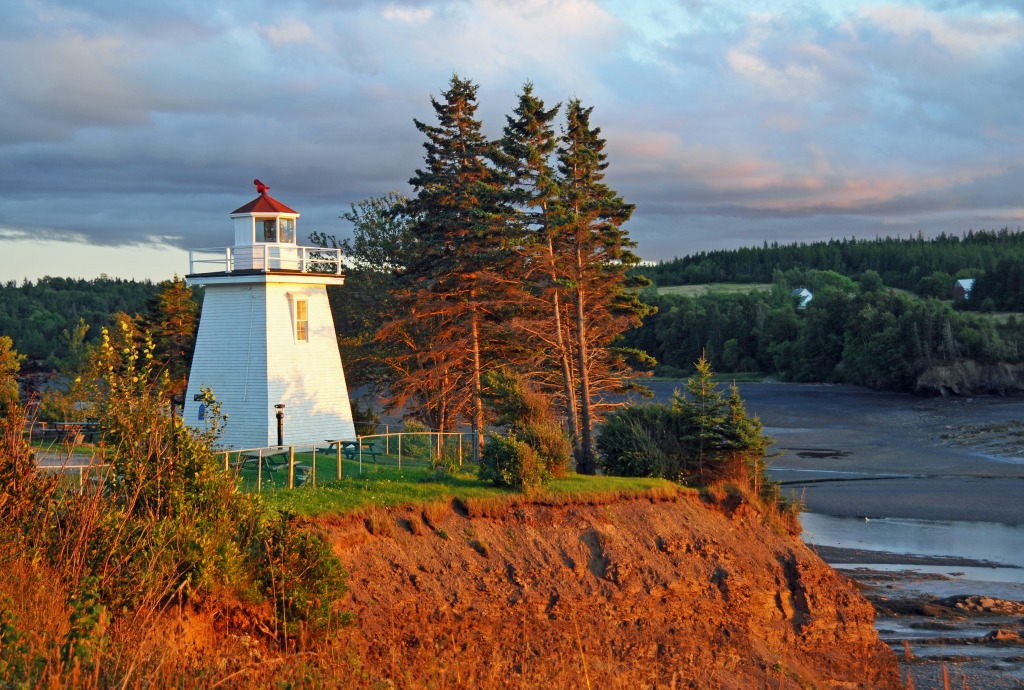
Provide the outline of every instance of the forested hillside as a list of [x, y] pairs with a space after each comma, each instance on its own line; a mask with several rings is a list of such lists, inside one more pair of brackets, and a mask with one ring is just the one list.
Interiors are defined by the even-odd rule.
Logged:
[[[147, 302], [157, 294], [159, 287], [153, 283], [118, 279], [98, 279], [92, 280], [45, 277], [37, 281], [9, 282], [0, 285], [0, 334], [11, 338], [16, 350], [28, 357], [22, 368], [27, 371], [57, 368], [75, 347], [98, 338], [102, 327], [111, 325], [111, 314], [122, 312], [134, 315], [147, 311]], [[80, 320], [89, 327], [83, 333], [80, 327]]]
[[[982, 366], [1017, 365], [1024, 350], [1024, 330], [1014, 315], [1002, 319], [953, 309], [947, 301], [922, 299], [888, 288], [875, 270], [866, 270], [857, 283], [833, 271], [793, 271], [776, 274], [776, 283], [768, 290], [699, 296], [661, 295], [649, 288], [643, 298], [659, 310], [642, 327], [626, 334], [626, 345], [643, 349], [660, 361], [656, 374], [671, 377], [687, 374], [703, 352], [719, 372], [753, 371], [803, 382], [842, 382], [895, 390], [919, 390], [922, 374], [938, 367], [969, 363]], [[803, 309], [792, 290], [807, 287], [813, 294], [813, 300]], [[999, 392], [1015, 389], [1016, 383], [995, 383], [989, 387]]]
[[886, 286], [913, 291], [923, 297], [950, 298], [953, 282], [958, 278], [976, 278], [975, 293], [964, 307], [979, 310], [1024, 310], [1024, 233], [1005, 228], [998, 231], [970, 231], [961, 236], [943, 234], [929, 240], [920, 235], [910, 238], [879, 238], [872, 240], [845, 239], [784, 245], [766, 243], [762, 246], [702, 252], [643, 268], [643, 273], [660, 286], [722, 282], [761, 283], [772, 282], [779, 271], [832, 271], [857, 280], [867, 269], [877, 271]]

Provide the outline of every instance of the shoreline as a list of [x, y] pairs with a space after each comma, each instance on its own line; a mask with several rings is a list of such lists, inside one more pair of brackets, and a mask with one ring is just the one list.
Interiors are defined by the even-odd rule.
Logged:
[[1024, 576], [1024, 567], [1014, 564], [999, 563], [993, 561], [956, 556], [923, 555], [886, 551], [809, 544], [820, 557], [831, 565], [857, 565], [866, 564], [887, 565], [960, 567], [979, 568], [1005, 568], [1021, 570]]

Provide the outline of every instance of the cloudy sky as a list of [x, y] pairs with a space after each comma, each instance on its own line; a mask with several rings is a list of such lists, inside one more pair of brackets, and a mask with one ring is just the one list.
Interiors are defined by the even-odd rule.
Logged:
[[0, 280], [55, 275], [162, 279], [188, 273], [187, 247], [223, 246], [233, 241], [229, 212], [254, 198], [253, 177], [270, 184], [272, 196], [301, 212], [300, 237], [315, 229], [344, 237], [349, 229], [338, 217], [350, 203], [391, 190], [410, 191], [407, 180], [423, 160], [422, 138], [412, 119], [433, 120], [429, 97], [443, 92], [453, 72], [479, 83], [480, 114], [486, 133], [497, 137], [525, 80], [551, 105], [575, 96], [594, 108], [592, 119], [608, 139], [608, 183], [638, 208], [629, 226], [643, 258], [657, 260], [713, 248], [858, 236], [953, 232], [1024, 225], [1024, 14], [1018, 1], [720, 0], [275, 0], [9, 0], [0, 33]]

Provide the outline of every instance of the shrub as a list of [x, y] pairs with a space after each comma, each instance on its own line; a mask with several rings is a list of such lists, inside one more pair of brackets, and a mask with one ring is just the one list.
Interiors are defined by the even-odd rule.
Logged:
[[537, 390], [519, 375], [506, 369], [488, 372], [484, 380], [484, 400], [489, 410], [495, 418], [495, 425], [508, 429], [509, 439], [513, 436], [532, 450], [542, 467], [542, 477], [565, 477], [571, 456], [571, 444], [552, 411], [549, 398]]
[[536, 489], [550, 478], [542, 461], [537, 452], [528, 444], [516, 438], [515, 434], [510, 432], [507, 437], [490, 432], [481, 457], [478, 475], [481, 480], [489, 480], [499, 486], [505, 486], [521, 491], [530, 491]]
[[369, 436], [377, 433], [377, 428], [380, 422], [380, 417], [371, 400], [362, 405], [359, 400], [354, 399], [350, 401], [356, 434], [360, 436]]
[[680, 421], [670, 406], [662, 404], [629, 405], [617, 410], [606, 419], [597, 438], [597, 447], [601, 457], [603, 470], [607, 474], [619, 476], [660, 477], [682, 482], [686, 477], [687, 451], [678, 427]]
[[320, 536], [298, 526], [294, 514], [284, 513], [267, 525], [259, 540], [251, 543], [248, 558], [249, 569], [257, 575], [257, 582], [262, 593], [274, 603], [279, 636], [287, 638], [298, 633], [303, 625], [312, 632], [330, 630], [333, 624], [347, 622], [349, 617], [334, 609], [334, 603], [345, 593], [347, 575], [338, 559], [329, 546]]
[[67, 622], [46, 628], [48, 638], [36, 645], [35, 621], [11, 616], [0, 591], [0, 678], [16, 678], [26, 686], [46, 685], [68, 670], [92, 673], [94, 686], [120, 686], [144, 671], [118, 649], [128, 636], [135, 635], [173, 602], [197, 601], [211, 594], [229, 592], [271, 600], [275, 630], [286, 640], [298, 627], [314, 633], [346, 620], [332, 608], [345, 587], [344, 570], [325, 542], [286, 515], [268, 522], [258, 496], [240, 492], [234, 476], [224, 471], [221, 458], [211, 450], [223, 419], [209, 390], [210, 427], [197, 431], [170, 415], [168, 378], [153, 365], [151, 341], [122, 319], [120, 330], [105, 334], [89, 366], [97, 376], [88, 380], [92, 410], [101, 424], [101, 445], [109, 463], [104, 482], [69, 492], [60, 477], [38, 474], [23, 434], [25, 414], [15, 401], [0, 418], [0, 550], [5, 564], [30, 564], [49, 574], [51, 596], [59, 596]]
[[597, 439], [597, 445], [605, 472], [613, 475], [662, 477], [677, 481], [704, 485], [723, 480], [750, 481], [756, 494], [766, 490], [769, 484], [764, 477], [764, 456], [771, 441], [763, 435], [759, 420], [748, 416], [735, 384], [727, 397], [718, 392], [710, 366], [703, 358], [696, 363], [697, 373], [687, 381], [686, 395], [677, 392], [672, 405], [653, 404], [622, 407], [608, 417]]
[[429, 427], [415, 420], [405, 420], [403, 434], [410, 434], [401, 436], [401, 447], [403, 456], [423, 460], [430, 460], [432, 453], [431, 437], [425, 433], [430, 431]]

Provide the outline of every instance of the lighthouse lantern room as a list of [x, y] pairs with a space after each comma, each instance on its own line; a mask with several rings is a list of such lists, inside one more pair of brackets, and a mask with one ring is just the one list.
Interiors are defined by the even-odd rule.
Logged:
[[326, 287], [343, 283], [340, 250], [296, 245], [298, 213], [269, 196], [269, 187], [255, 179], [259, 197], [231, 213], [234, 224], [234, 246], [191, 250], [188, 283], [206, 288], [183, 414], [186, 423], [202, 427], [206, 413], [201, 388], [211, 388], [227, 419], [221, 445], [234, 449], [278, 445], [280, 428], [283, 444], [294, 445], [323, 443], [327, 439], [355, 438], [355, 430]]

